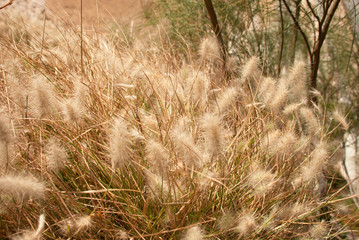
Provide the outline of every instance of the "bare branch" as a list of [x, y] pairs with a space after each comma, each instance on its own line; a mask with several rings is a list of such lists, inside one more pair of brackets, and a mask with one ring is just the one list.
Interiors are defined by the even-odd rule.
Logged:
[[312, 6], [309, 0], [306, 0], [306, 2], [308, 6], [311, 11], [311, 12], [313, 15], [317, 20], [320, 25], [320, 23], [321, 21], [319, 17], [316, 13], [314, 8]]
[[323, 29], [322, 30], [325, 35], [326, 35], [327, 32], [329, 28], [329, 26], [333, 17], [334, 17], [334, 13], [335, 13], [339, 5], [340, 1], [341, 0], [334, 0], [330, 6], [329, 4], [329, 9], [327, 17], [326, 17], [323, 25]]
[[208, 13], [209, 14], [213, 29], [214, 32], [219, 43], [220, 43], [222, 55], [223, 64], [223, 68], [225, 71], [226, 63], [226, 59], [227, 53], [224, 42], [222, 36], [222, 31], [218, 22], [216, 13], [215, 12], [212, 2], [212, 0], [204, 0]]
[[209, 14], [213, 29], [217, 38], [221, 46], [222, 53], [225, 57], [226, 52], [223, 39], [222, 36], [222, 31], [219, 25], [215, 11], [211, 0], [204, 0], [208, 13]]
[[5, 8], [11, 5], [12, 5], [13, 1], [14, 0], [8, 0], [10, 1], [6, 4], [0, 7], [0, 10]]
[[312, 61], [312, 54], [311, 47], [308, 40], [306, 35], [302, 29], [298, 21], [289, 7], [286, 1], [287, 0], [282, 0], [293, 21], [297, 27], [302, 36], [304, 40], [311, 59], [311, 63]]

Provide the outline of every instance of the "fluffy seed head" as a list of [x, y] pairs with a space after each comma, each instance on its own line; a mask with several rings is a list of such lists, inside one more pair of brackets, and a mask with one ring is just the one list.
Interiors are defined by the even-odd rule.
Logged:
[[60, 228], [61, 230], [64, 235], [75, 235], [88, 229], [92, 226], [92, 219], [90, 215], [79, 215], [70, 219], [64, 220], [60, 226]]
[[47, 163], [47, 167], [51, 170], [54, 171], [58, 171], [62, 169], [64, 167], [67, 160], [67, 154], [65, 149], [57, 142], [55, 138], [51, 138], [46, 148]]
[[119, 230], [121, 231], [117, 232], [116, 236], [118, 240], [126, 240], [130, 239], [130, 238], [127, 232], [126, 232], [122, 230]]
[[290, 131], [282, 132], [278, 130], [275, 130], [270, 132], [269, 131], [268, 135], [263, 138], [262, 145], [262, 146], [266, 152], [267, 151], [271, 154], [273, 155], [278, 154], [292, 154], [296, 146], [297, 141], [297, 137], [294, 131]]
[[285, 207], [277, 214], [277, 218], [284, 221], [289, 219], [297, 217], [306, 212], [308, 206], [302, 203], [296, 202], [296, 203], [289, 205]]
[[218, 222], [218, 226], [221, 231], [226, 230], [232, 228], [235, 224], [235, 216], [232, 212], [226, 211], [228, 212], [224, 212], [224, 213], [221, 217]]
[[260, 72], [258, 68], [259, 64], [259, 58], [255, 56], [252, 56], [243, 67], [241, 76], [243, 80], [250, 79], [255, 79], [255, 81], [259, 78], [260, 74]]
[[340, 123], [345, 131], [348, 131], [349, 127], [349, 125], [346, 120], [342, 113], [337, 109], [332, 113], [332, 115], [333, 119]]
[[207, 101], [209, 89], [210, 89], [210, 81], [209, 76], [202, 72], [200, 72], [194, 76], [193, 79], [191, 79], [189, 87], [194, 88], [192, 89], [193, 93], [192, 96], [191, 96], [194, 102], [195, 103], [199, 102], [200, 106], [202, 106], [203, 107]]
[[86, 99], [88, 95], [88, 91], [89, 91], [88, 87], [86, 86], [78, 80], [77, 79], [74, 83], [74, 92], [73, 97], [76, 101], [82, 105], [85, 105]]
[[10, 239], [15, 240], [40, 240], [41, 238], [41, 236], [45, 226], [45, 217], [42, 213], [42, 215], [40, 215], [37, 229], [33, 231], [28, 231], [23, 234], [20, 235]]
[[297, 137], [294, 131], [289, 131], [282, 133], [282, 134], [277, 143], [277, 152], [279, 152], [283, 154], [292, 154], [294, 150], [296, 142], [297, 142]]
[[292, 101], [297, 102], [306, 101], [307, 97], [308, 90], [306, 84], [307, 77], [306, 74], [306, 66], [304, 62], [296, 62], [292, 68], [288, 78], [288, 82], [290, 89], [290, 97]]
[[32, 99], [32, 103], [34, 110], [38, 117], [42, 118], [43, 117], [49, 115], [54, 112], [55, 104], [55, 100], [53, 91], [50, 85], [44, 80], [40, 77], [33, 78], [32, 89], [30, 96]]
[[279, 130], [272, 130], [274, 131], [270, 131], [267, 135], [266, 134], [263, 138], [261, 142], [261, 146], [264, 151], [268, 151], [271, 154], [276, 153], [276, 149], [275, 145], [278, 141], [280, 139], [281, 133]]
[[204, 236], [202, 231], [200, 227], [199, 226], [195, 226], [190, 228], [186, 231], [184, 238], [184, 240], [202, 240]]
[[216, 38], [212, 37], [208, 37], [208, 38], [203, 39], [200, 45], [199, 52], [201, 58], [209, 61], [212, 62], [221, 58], [221, 52], [219, 44]]
[[292, 114], [298, 110], [301, 105], [303, 105], [303, 103], [292, 103], [294, 104], [290, 104], [284, 107], [283, 113], [284, 115], [288, 115]]
[[189, 166], [190, 167], [194, 166], [197, 167], [201, 166], [207, 160], [204, 156], [206, 155], [201, 152], [201, 151], [198, 146], [197, 147], [192, 136], [184, 126], [182, 126], [186, 124], [180, 122], [171, 132], [171, 136], [177, 152], [183, 161], [183, 163]]
[[217, 102], [218, 109], [220, 114], [225, 115], [225, 113], [229, 112], [231, 108], [235, 102], [237, 96], [237, 92], [235, 88], [231, 87], [229, 87], [222, 91], [218, 97]]
[[317, 118], [311, 109], [307, 107], [301, 107], [300, 110], [300, 114], [305, 122], [305, 123], [307, 130], [308, 135], [313, 135], [317, 133], [320, 129], [320, 126], [318, 122]]
[[248, 185], [254, 189], [254, 194], [259, 196], [263, 196], [274, 188], [277, 182], [275, 175], [270, 172], [263, 169], [258, 168], [253, 171], [248, 178]]
[[148, 187], [151, 195], [152, 200], [153, 199], [158, 199], [156, 198], [162, 199], [163, 197], [167, 197], [169, 194], [169, 186], [167, 181], [161, 176], [147, 171], [146, 174]]
[[204, 191], [204, 192], [208, 191], [208, 189], [212, 187], [214, 182], [216, 178], [216, 174], [208, 170], [208, 168], [204, 168], [202, 172], [198, 174], [197, 179], [196, 177], [195, 181], [198, 187], [199, 192], [200, 191]]
[[110, 149], [110, 155], [112, 166], [112, 168], [121, 167], [125, 164], [130, 161], [131, 153], [131, 145], [130, 136], [126, 122], [125, 122], [121, 117], [116, 119], [109, 135]]
[[276, 89], [276, 82], [273, 78], [267, 77], [265, 78], [264, 78], [260, 85], [259, 90], [259, 95], [262, 100], [264, 104], [268, 106], [272, 100], [274, 96]]
[[317, 240], [324, 239], [328, 234], [328, 229], [324, 221], [323, 221], [318, 224], [313, 225], [310, 229], [309, 231], [311, 236], [315, 239]]
[[66, 100], [65, 101], [62, 105], [62, 111], [64, 115], [66, 121], [71, 122], [77, 122], [82, 119], [85, 115], [85, 111], [82, 105], [76, 99], [72, 98]]
[[243, 211], [241, 215], [239, 216], [238, 223], [235, 230], [242, 236], [246, 236], [252, 233], [256, 228], [257, 227], [255, 215], [252, 213], [248, 211]]
[[302, 183], [309, 183], [317, 179], [322, 173], [323, 175], [323, 171], [325, 168], [327, 163], [328, 153], [325, 144], [321, 142], [316, 147], [313, 151], [311, 155], [311, 157], [308, 162], [307, 162], [303, 165], [299, 176], [295, 179], [293, 183], [295, 187], [299, 187]]
[[154, 140], [151, 139], [146, 142], [146, 154], [149, 161], [150, 162], [155, 173], [163, 175], [168, 167], [168, 164], [169, 156], [166, 149], [164, 148], [162, 144]]
[[227, 130], [222, 126], [221, 127], [220, 119], [218, 116], [213, 114], [207, 113], [202, 117], [201, 122], [201, 127], [203, 131], [206, 144], [206, 148], [208, 153], [213, 156], [216, 156], [222, 153], [225, 147], [226, 143], [226, 139], [227, 139], [229, 134]]
[[289, 92], [287, 85], [287, 84], [284, 79], [281, 79], [278, 84], [276, 88], [275, 92], [272, 99], [269, 102], [268, 107], [273, 111], [277, 112], [281, 110], [284, 105], [287, 101], [287, 99]]
[[45, 185], [41, 182], [38, 181], [38, 180], [31, 176], [24, 176], [6, 175], [0, 177], [0, 194], [4, 195], [2, 194], [10, 195], [16, 199], [21, 201], [22, 197], [29, 198], [39, 199], [44, 198], [45, 192]]

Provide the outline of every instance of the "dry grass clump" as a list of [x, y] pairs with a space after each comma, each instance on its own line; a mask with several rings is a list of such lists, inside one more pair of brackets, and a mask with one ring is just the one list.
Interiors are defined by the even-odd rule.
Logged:
[[[198, 59], [172, 57], [164, 42], [129, 46], [112, 35], [83, 36], [83, 49], [78, 48], [81, 40], [79, 30], [48, 24], [41, 42], [34, 31], [23, 22], [19, 26], [14, 21], [10, 29], [2, 25], [3, 33], [0, 38], [2, 55], [0, 61], [6, 68], [2, 75], [0, 101], [11, 122], [0, 119], [0, 142], [15, 150], [7, 152], [7, 171], [0, 176], [0, 200], [5, 206], [0, 213], [1, 223], [0, 238], [11, 236], [20, 229], [33, 229], [39, 215], [46, 214], [46, 230], [41, 216], [38, 229], [31, 235], [34, 240], [42, 234], [47, 238], [118, 239], [290, 239], [309, 234], [313, 238], [344, 234], [343, 221], [336, 218], [331, 201], [338, 201], [340, 188], [328, 181], [327, 176], [336, 177], [328, 170], [333, 149], [330, 132], [322, 123], [322, 113], [307, 103], [305, 65], [298, 63], [289, 74], [278, 80], [264, 75], [261, 70], [259, 58], [252, 57], [245, 66], [232, 66], [243, 71], [224, 80], [216, 65], [206, 63], [216, 60], [220, 54], [217, 44], [212, 38], [203, 41]], [[20, 30], [27, 36], [27, 40], [16, 39]], [[335, 118], [346, 128], [344, 119], [334, 114]], [[20, 87], [13, 83], [21, 80], [25, 83]], [[9, 67], [15, 60], [17, 65]], [[81, 64], [81, 50], [84, 58]]]

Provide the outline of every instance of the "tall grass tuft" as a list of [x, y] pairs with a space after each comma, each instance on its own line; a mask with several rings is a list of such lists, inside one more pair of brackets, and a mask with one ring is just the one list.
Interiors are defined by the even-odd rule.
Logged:
[[[190, 49], [181, 52], [187, 56], [173, 56], [171, 46], [164, 36], [139, 39], [131, 45], [119, 31], [83, 35], [83, 48], [78, 47], [82, 36], [76, 27], [48, 22], [43, 30], [43, 21], [18, 21], [9, 14], [0, 16], [0, 21], [10, 23], [1, 25], [0, 48], [0, 66], [6, 68], [1, 74], [0, 99], [1, 106], [10, 117], [0, 119], [0, 141], [11, 149], [7, 155], [7, 170], [0, 174], [0, 239], [10, 238], [21, 229], [35, 229], [34, 224], [40, 216], [46, 215], [46, 228], [43, 216], [31, 238], [122, 239], [293, 239], [301, 237], [319, 238], [337, 236], [345, 238], [350, 227], [355, 225], [356, 219], [343, 217], [342, 211], [337, 210], [337, 204], [350, 202], [342, 200], [346, 190], [333, 165], [333, 154], [338, 147], [333, 140], [333, 129], [326, 124], [327, 108], [320, 102], [316, 108], [307, 101], [307, 80], [304, 63], [297, 63], [288, 74], [278, 78], [265, 75], [262, 69], [265, 65], [259, 57], [251, 57], [243, 67], [234, 62], [227, 78], [222, 80], [216, 61], [219, 55], [217, 43], [211, 38], [204, 40], [198, 54]], [[344, 118], [332, 113], [333, 118], [347, 128]], [[24, 83], [21, 89], [13, 89], [14, 83], [21, 79]], [[81, 65], [81, 50], [84, 59]]]

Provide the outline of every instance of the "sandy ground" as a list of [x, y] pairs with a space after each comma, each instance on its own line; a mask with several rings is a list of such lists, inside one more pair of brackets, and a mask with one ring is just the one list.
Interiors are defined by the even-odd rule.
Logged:
[[[125, 24], [138, 23], [141, 19], [141, 15], [143, 7], [148, 4], [149, 0], [83, 0], [83, 25], [86, 30], [90, 30], [94, 29], [99, 30], [105, 27], [109, 27], [112, 23], [117, 23], [121, 25]], [[50, 12], [55, 15], [66, 21], [70, 21], [76, 25], [80, 24], [81, 2], [80, 0], [47, 0], [46, 5]]]

